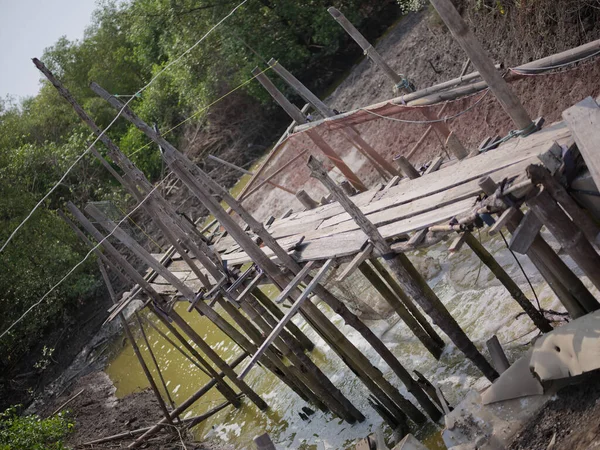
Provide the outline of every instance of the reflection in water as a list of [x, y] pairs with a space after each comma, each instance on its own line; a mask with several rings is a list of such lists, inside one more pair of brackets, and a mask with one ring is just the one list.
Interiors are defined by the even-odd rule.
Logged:
[[[324, 449], [353, 448], [353, 441], [375, 431], [382, 421], [367, 403], [368, 391], [342, 362], [302, 319], [293, 319], [318, 347], [309, 355], [351, 401], [365, 414], [367, 420], [360, 424], [350, 425], [330, 415], [318, 411], [306, 422], [297, 414], [305, 403], [273, 375], [261, 367], [254, 368], [246, 379], [249, 385], [267, 401], [271, 408], [264, 414], [246, 399], [239, 411], [229, 407], [195, 429], [199, 439], [213, 437], [226, 441], [238, 448], [246, 448], [256, 435], [268, 432], [279, 448]], [[514, 319], [521, 309], [485, 267], [481, 268], [479, 261], [467, 247], [449, 258], [443, 241], [435, 247], [408, 255], [418, 266], [426, 260], [441, 265], [441, 271], [428, 282], [478, 347], [483, 348], [485, 340], [496, 334], [504, 346], [511, 362], [525, 351], [525, 346], [536, 334], [532, 323], [523, 315]], [[451, 403], [456, 403], [472, 388], [480, 389], [488, 384], [451, 343], [447, 346], [440, 361], [435, 361], [401, 322], [391, 326], [381, 319], [368, 324], [409, 370], [417, 369], [441, 387]], [[148, 327], [146, 330], [175, 402], [181, 403], [208, 381], [208, 377], [164, 341], [155, 331]], [[117, 397], [148, 387], [130, 346], [126, 345], [106, 369], [117, 388]], [[186, 311], [187, 303], [180, 303], [176, 309], [212, 347], [227, 361], [233, 360], [242, 351], [205, 318]], [[344, 333], [384, 374], [393, 384], [400, 386], [397, 378], [357, 332], [343, 324], [341, 319], [322, 303], [318, 305]], [[485, 238], [486, 246], [519, 284], [528, 297], [533, 298], [525, 280], [501, 240]], [[545, 309], [563, 310], [528, 260], [521, 259], [526, 271], [530, 277]], [[218, 391], [212, 389], [186, 413], [188, 417], [205, 412], [223, 401]], [[423, 429], [414, 431], [431, 449], [442, 448], [437, 427], [431, 424]], [[267, 291], [272, 298], [278, 292], [274, 288]], [[403, 395], [410, 396], [404, 387], [399, 386]], [[162, 330], [169, 334], [162, 324], [158, 323]]]

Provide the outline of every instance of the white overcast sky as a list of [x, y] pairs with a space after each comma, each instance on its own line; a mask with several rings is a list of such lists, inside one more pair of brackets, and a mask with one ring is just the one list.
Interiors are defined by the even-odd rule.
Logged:
[[18, 99], [24, 96], [35, 95], [39, 89], [40, 74], [31, 61], [32, 57], [41, 57], [44, 49], [54, 44], [62, 35], [71, 40], [82, 39], [85, 28], [91, 23], [91, 15], [96, 5], [96, 0], [0, 0], [0, 97], [4, 97], [8, 94]]

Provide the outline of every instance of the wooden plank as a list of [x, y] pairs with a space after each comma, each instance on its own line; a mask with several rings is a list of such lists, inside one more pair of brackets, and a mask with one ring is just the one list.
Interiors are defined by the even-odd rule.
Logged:
[[518, 210], [514, 207], [510, 207], [502, 213], [502, 215], [497, 219], [493, 226], [488, 229], [488, 235], [495, 235], [510, 222], [511, 222]]
[[353, 259], [339, 275], [336, 279], [337, 283], [343, 281], [359, 267], [365, 260], [369, 258], [373, 249], [373, 245], [371, 243], [367, 243], [367, 245], [361, 252], [356, 255]]
[[[282, 319], [278, 323], [253, 356], [248, 364], [239, 375], [237, 379], [241, 380], [247, 375], [253, 366], [267, 349], [271, 345], [294, 315], [298, 312], [303, 304], [309, 297], [314, 289], [327, 272], [335, 260], [329, 259], [322, 267], [299, 297], [296, 300]], [[296, 277], [290, 283], [279, 296], [283, 300], [294, 289], [300, 281], [294, 284], [297, 279], [304, 279], [310, 269], [312, 264], [308, 263]], [[284, 292], [289, 289], [288, 294], [283, 297]], [[308, 267], [309, 270], [304, 270]]]
[[423, 175], [427, 175], [436, 171], [439, 169], [443, 161], [443, 157], [441, 156], [437, 156], [439, 157], [434, 158], [429, 166], [426, 170]]
[[399, 183], [402, 178], [401, 176], [397, 175], [396, 175], [387, 183], [383, 190], [384, 191], [385, 191], [395, 186]]
[[573, 137], [596, 185], [600, 187], [600, 109], [595, 100], [591, 96], [568, 109], [564, 111], [562, 115], [568, 127], [573, 132]]
[[314, 265], [314, 261], [312, 261], [307, 263], [285, 288], [280, 293], [274, 301], [277, 304], [281, 303], [288, 298], [290, 294], [306, 277]]
[[521, 254], [526, 254], [531, 245], [536, 238], [543, 225], [537, 216], [530, 210], [525, 215], [512, 235], [509, 247], [512, 251]]
[[465, 233], [460, 233], [453, 241], [449, 247], [448, 250], [450, 253], [454, 253], [460, 250], [462, 247], [465, 241]]
[[[312, 240], [302, 244], [301, 249], [297, 254], [300, 261], [325, 259], [353, 255], [361, 250], [368, 238], [360, 229]], [[438, 209], [379, 227], [379, 231], [387, 240], [406, 233], [413, 232], [450, 219], [455, 216], [471, 210], [476, 197], [472, 197], [465, 200], [448, 205]]]

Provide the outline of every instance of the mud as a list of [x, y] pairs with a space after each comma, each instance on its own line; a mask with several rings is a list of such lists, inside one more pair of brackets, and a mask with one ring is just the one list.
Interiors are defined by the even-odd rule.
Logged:
[[[515, 438], [508, 448], [512, 450], [545, 450], [550, 449], [587, 450], [600, 449], [600, 382], [596, 373], [577, 385], [566, 387], [559, 391], [555, 400], [548, 403], [528, 424]], [[555, 441], [554, 445], [550, 446], [551, 441]]]

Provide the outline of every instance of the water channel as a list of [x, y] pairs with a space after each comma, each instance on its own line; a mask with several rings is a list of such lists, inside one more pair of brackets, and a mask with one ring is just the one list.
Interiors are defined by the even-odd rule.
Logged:
[[[355, 439], [365, 437], [382, 424], [382, 420], [367, 403], [368, 391], [327, 345], [302, 319], [294, 318], [295, 322], [317, 345], [310, 357], [366, 416], [364, 423], [350, 425], [328, 414], [317, 412], [307, 422], [297, 414], [306, 403], [263, 367], [255, 367], [245, 381], [269, 403], [270, 409], [263, 413], [246, 399], [241, 409], [227, 408], [194, 429], [198, 439], [216, 438], [240, 448], [249, 448], [252, 438], [267, 431], [279, 448], [318, 449], [351, 449]], [[537, 334], [531, 321], [523, 315], [513, 299], [467, 246], [451, 256], [447, 253], [448, 242], [442, 242], [426, 250], [414, 252], [408, 255], [422, 273], [426, 273], [430, 285], [477, 346], [483, 348], [486, 340], [496, 333], [512, 362], [527, 349], [527, 345]], [[451, 343], [447, 345], [440, 361], [436, 361], [415, 338], [405, 325], [393, 316], [387, 320], [369, 321], [369, 325], [409, 370], [418, 369], [441, 388], [451, 403], [458, 403], [470, 389], [483, 389], [488, 383]], [[150, 327], [146, 329], [171, 393], [176, 403], [182, 402], [209, 380], [205, 375], [175, 350]], [[149, 387], [130, 347], [127, 343], [115, 356], [106, 370], [117, 388], [116, 395], [120, 397]], [[205, 318], [187, 311], [187, 303], [178, 303], [177, 310], [224, 359], [231, 361], [242, 351]], [[385, 364], [356, 331], [349, 327], [322, 302], [318, 305], [344, 333], [384, 374], [406, 396], [411, 397]], [[479, 237], [487, 248], [518, 283], [529, 298], [533, 301], [532, 291], [501, 238], [491, 238], [482, 232]], [[524, 269], [529, 276], [543, 308], [560, 311], [564, 310], [527, 259], [521, 258]], [[224, 400], [213, 388], [187, 412], [186, 416], [201, 414]], [[431, 449], [444, 448], [440, 441], [439, 428], [432, 423], [420, 430], [413, 430]], [[351, 290], [358, 296], [374, 295], [361, 275], [353, 277]], [[270, 297], [277, 295], [277, 290], [265, 288]], [[594, 292], [585, 278], [586, 285]], [[448, 338], [440, 332], [447, 343]]]

